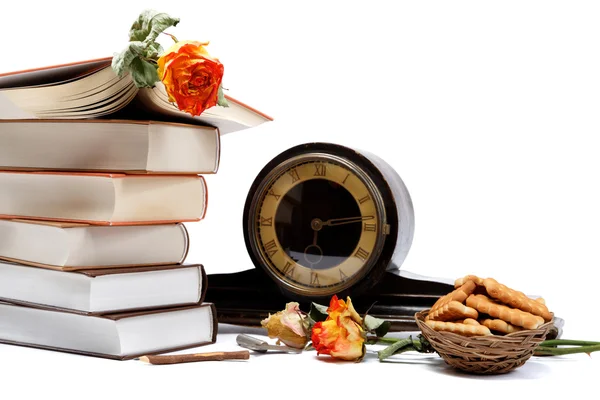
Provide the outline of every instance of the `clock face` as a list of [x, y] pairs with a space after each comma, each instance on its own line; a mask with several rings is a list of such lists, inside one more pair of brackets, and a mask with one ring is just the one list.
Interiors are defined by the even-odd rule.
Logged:
[[352, 164], [334, 157], [312, 157], [299, 157], [299, 159], [279, 166], [259, 191], [255, 211], [254, 241], [268, 272], [294, 292], [302, 294], [329, 295], [349, 287], [366, 275], [378, 257], [385, 223], [382, 219], [381, 204], [372, 182]]

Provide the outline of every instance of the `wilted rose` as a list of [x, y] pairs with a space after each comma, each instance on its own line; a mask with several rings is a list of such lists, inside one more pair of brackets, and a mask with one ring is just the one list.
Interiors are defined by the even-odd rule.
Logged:
[[360, 361], [364, 356], [366, 351], [365, 344], [365, 339], [366, 335], [362, 326], [362, 319], [355, 310], [349, 296], [346, 301], [340, 300], [334, 295], [327, 310], [328, 316], [326, 320], [322, 322], [318, 322], [313, 326], [312, 333], [312, 343], [316, 350], [318, 355], [322, 354], [326, 354], [339, 359]]
[[309, 339], [306, 334], [306, 315], [300, 311], [298, 302], [291, 302], [286, 304], [285, 310], [276, 313], [261, 321], [261, 325], [267, 329], [267, 333], [270, 338], [276, 338], [288, 346], [296, 348], [304, 348]]
[[217, 105], [218, 91], [221, 84], [224, 71], [224, 67], [218, 59], [210, 56], [205, 47], [209, 43], [194, 41], [178, 41], [158, 59], [158, 75], [165, 87], [170, 101], [175, 102], [180, 110], [187, 112], [194, 116], [200, 115], [206, 109]]

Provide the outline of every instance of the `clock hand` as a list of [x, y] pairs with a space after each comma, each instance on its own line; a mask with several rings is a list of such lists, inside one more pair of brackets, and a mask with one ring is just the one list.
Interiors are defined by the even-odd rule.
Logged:
[[334, 226], [359, 222], [373, 219], [375, 217], [373, 216], [360, 216], [356, 217], [352, 217], [340, 218], [332, 219], [325, 221], [320, 224], [323, 226]]
[[304, 251], [304, 258], [310, 265], [311, 270], [313, 269], [313, 265], [318, 264], [322, 260], [323, 256], [323, 251], [317, 243], [318, 236], [318, 232], [322, 227], [321, 223], [323, 222], [318, 218], [316, 218], [311, 221], [311, 227], [314, 231], [312, 244], [306, 247]]

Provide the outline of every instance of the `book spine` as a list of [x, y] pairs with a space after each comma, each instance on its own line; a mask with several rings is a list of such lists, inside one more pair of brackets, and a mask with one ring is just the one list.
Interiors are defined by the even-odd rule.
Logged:
[[207, 275], [206, 273], [203, 265], [199, 265], [198, 270], [200, 275], [199, 277], [199, 281], [201, 285], [199, 295], [199, 302], [200, 304], [204, 302], [206, 295], [208, 286], [208, 282]]
[[181, 264], [186, 260], [187, 256], [189, 253], [190, 242], [189, 237], [189, 233], [184, 223], [179, 223], [178, 225], [181, 229], [183, 237], [185, 241], [184, 247], [185, 249], [181, 259], [180, 258], [179, 264]]

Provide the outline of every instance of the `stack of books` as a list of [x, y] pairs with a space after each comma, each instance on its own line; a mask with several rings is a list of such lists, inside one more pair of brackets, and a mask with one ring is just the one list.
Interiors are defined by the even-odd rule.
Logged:
[[220, 156], [220, 135], [248, 128], [270, 120], [267, 116], [229, 97], [230, 107], [212, 107], [198, 117], [186, 115], [169, 102], [164, 87], [137, 89], [129, 75], [118, 77], [111, 68], [111, 58], [94, 60], [0, 75], [0, 342], [119, 359], [127, 359], [214, 343], [218, 331], [214, 304], [203, 302], [208, 284], [203, 265], [185, 263], [190, 240], [184, 223], [200, 221], [207, 211], [207, 188], [203, 175], [217, 173]]

